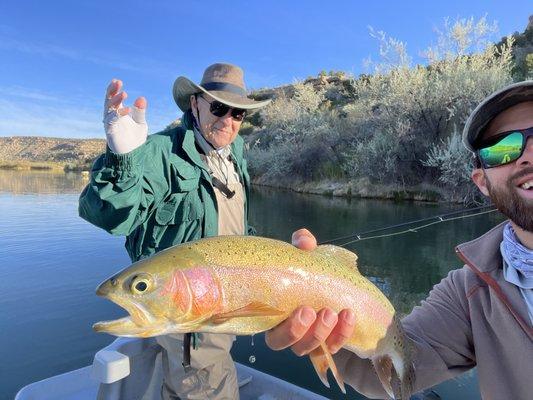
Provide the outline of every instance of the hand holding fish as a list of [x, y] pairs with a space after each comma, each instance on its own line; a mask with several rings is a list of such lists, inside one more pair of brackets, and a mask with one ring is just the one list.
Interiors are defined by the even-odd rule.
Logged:
[[108, 145], [113, 152], [122, 154], [130, 152], [141, 145], [146, 141], [148, 129], [145, 118], [145, 115], [147, 103], [145, 97], [138, 97], [135, 101], [133, 107], [125, 107], [123, 102], [127, 97], [126, 91], [121, 91], [123, 84], [121, 80], [113, 79], [107, 88], [104, 109], [104, 117], [103, 121]]
[[[317, 313], [310, 306], [301, 306], [294, 311], [291, 316], [274, 328], [266, 332], [265, 337], [266, 344], [273, 350], [280, 350], [290, 347], [295, 354], [299, 356], [307, 355], [325, 342], [331, 354], [335, 354], [348, 340], [353, 335], [355, 318], [353, 311], [349, 309], [344, 309], [338, 314], [329, 308], [323, 308]], [[314, 250], [317, 246], [316, 238], [305, 228], [294, 232], [292, 236], [292, 244], [302, 250]]]

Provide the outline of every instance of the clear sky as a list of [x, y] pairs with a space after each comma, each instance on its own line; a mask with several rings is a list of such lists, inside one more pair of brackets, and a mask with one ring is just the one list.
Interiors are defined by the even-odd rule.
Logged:
[[31, 135], [83, 138], [104, 136], [101, 122], [104, 91], [110, 79], [116, 77], [123, 80], [130, 100], [142, 94], [149, 100], [147, 119], [150, 133], [160, 130], [181, 114], [172, 99], [171, 88], [176, 76], [184, 75], [198, 83], [206, 66], [217, 61], [231, 62], [244, 68], [248, 88], [270, 87], [317, 75], [321, 70], [342, 70], [357, 75], [365, 71], [363, 62], [367, 57], [377, 58], [378, 42], [368, 34], [370, 26], [406, 43], [408, 51], [414, 57], [436, 41], [435, 28], [442, 27], [445, 17], [452, 19], [486, 16], [489, 22], [496, 21], [500, 30], [493, 40], [516, 31], [523, 31], [533, 10], [533, 2], [524, 0], [494, 1], [469, 0], [425, 1], [291, 1], [287, 0], [235, 1], [175, 1], [28, 0], [2, 0], [0, 4], [0, 136]]

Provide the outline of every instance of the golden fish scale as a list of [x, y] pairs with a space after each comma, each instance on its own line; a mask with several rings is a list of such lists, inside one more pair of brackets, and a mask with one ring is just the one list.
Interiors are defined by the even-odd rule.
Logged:
[[[285, 270], [290, 267], [300, 268], [317, 275], [328, 275], [348, 281], [353, 285], [364, 289], [374, 295], [388, 307], [394, 311], [386, 297], [367, 279], [360, 274], [354, 260], [354, 265], [348, 265], [337, 258], [329, 255], [321, 254], [316, 251], [303, 251], [290, 244], [278, 240], [249, 236], [224, 236], [222, 237], [215, 237], [196, 242], [189, 243], [188, 247], [200, 253], [210, 265], [220, 265], [257, 270], [276, 269]], [[337, 248], [341, 251], [348, 251], [341, 248]]]
[[[302, 251], [287, 243], [271, 239], [235, 236], [229, 237], [217, 237], [187, 244], [187, 248], [201, 254], [208, 266], [216, 270], [227, 298], [225, 306], [229, 311], [249, 304], [250, 298], [261, 299], [268, 299], [268, 304], [287, 313], [302, 304], [307, 304], [318, 310], [327, 305], [337, 312], [344, 308], [351, 308], [355, 313], [357, 322], [355, 333], [347, 345], [362, 354], [376, 348], [378, 341], [383, 338], [394, 313], [393, 307], [383, 294], [369, 281], [360, 274], [355, 265], [349, 265], [340, 258], [315, 251]], [[266, 325], [273, 326], [284, 318], [276, 317], [266, 319], [262, 317]], [[247, 323], [251, 326], [256, 326], [257, 322], [244, 319], [236, 323]], [[281, 285], [276, 286], [271, 283], [279, 281]], [[347, 252], [339, 248], [339, 252]]]

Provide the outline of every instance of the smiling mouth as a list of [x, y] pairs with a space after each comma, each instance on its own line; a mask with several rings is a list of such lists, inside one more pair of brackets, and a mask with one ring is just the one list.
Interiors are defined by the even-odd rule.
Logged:
[[528, 181], [527, 181], [519, 185], [518, 187], [525, 190], [529, 190], [533, 189], [533, 179]]

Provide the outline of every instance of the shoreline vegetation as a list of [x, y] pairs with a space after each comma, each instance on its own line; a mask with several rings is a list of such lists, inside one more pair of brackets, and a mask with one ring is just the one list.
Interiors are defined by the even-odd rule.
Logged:
[[[497, 30], [495, 22], [489, 24], [485, 18], [447, 21], [437, 35], [436, 45], [425, 50], [425, 64], [413, 65], [405, 43], [389, 37], [383, 32], [370, 31], [379, 43], [380, 61], [367, 63], [372, 72], [355, 77], [341, 71], [320, 72], [318, 76], [288, 85], [252, 91], [251, 96], [258, 100], [269, 98], [274, 99], [270, 105], [246, 118], [239, 132], [245, 141], [246, 156], [253, 184], [287, 189], [298, 192], [336, 196], [438, 202], [479, 203], [484, 201], [469, 179], [473, 161], [461, 141], [461, 129], [469, 114], [482, 99], [492, 92], [514, 81], [533, 79], [533, 15], [525, 31], [511, 35], [494, 44], [490, 40]], [[87, 175], [94, 159], [105, 150], [105, 139], [66, 139], [39, 137], [0, 137], [0, 169], [63, 172], [75, 171]], [[179, 124], [177, 119], [166, 128]]]

